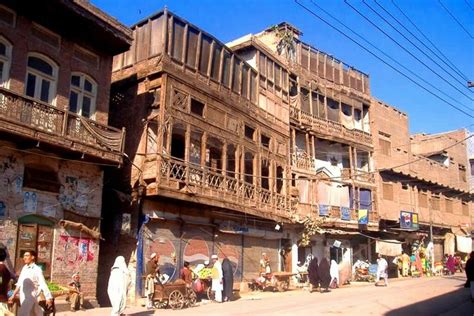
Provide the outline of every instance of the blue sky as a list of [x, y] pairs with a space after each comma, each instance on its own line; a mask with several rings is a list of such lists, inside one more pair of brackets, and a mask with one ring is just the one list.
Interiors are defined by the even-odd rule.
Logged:
[[[224, 43], [250, 33], [257, 33], [269, 26], [285, 21], [289, 22], [299, 28], [303, 33], [303, 40], [370, 75], [372, 95], [405, 112], [409, 115], [411, 133], [421, 132], [434, 133], [467, 127], [474, 131], [474, 119], [462, 114], [423, 90], [311, 15], [292, 0], [233, 0], [221, 1], [205, 0], [197, 1], [183, 0], [179, 1], [147, 0], [91, 0], [94, 4], [123, 23], [129, 26], [161, 9], [166, 5], [171, 11], [213, 35]], [[372, 12], [362, 1], [349, 0], [350, 4], [367, 16], [413, 54], [434, 70], [450, 84], [445, 82], [425, 67], [365, 20], [341, 0], [312, 0], [389, 55], [455, 100], [450, 99], [438, 91], [434, 91], [443, 98], [474, 116], [474, 89], [469, 90], [458, 81], [464, 82], [463, 78], [451, 71], [452, 78], [442, 69], [437, 66]], [[474, 0], [441, 0], [442, 4], [450, 11], [466, 30], [461, 27], [445, 10], [437, 0], [393, 0], [402, 10], [461, 72], [474, 82], [474, 7]], [[397, 9], [390, 0], [377, 0], [380, 4], [420, 38], [422, 38]], [[306, 6], [318, 14], [323, 14], [331, 23], [352, 36], [352, 34], [323, 13], [309, 0], [299, 0]], [[450, 69], [410, 36], [406, 35], [446, 70]], [[365, 1], [382, 14], [385, 13], [371, 0]], [[424, 42], [433, 50], [429, 43]], [[407, 72], [396, 65], [401, 71]], [[451, 86], [458, 88], [462, 93]]]

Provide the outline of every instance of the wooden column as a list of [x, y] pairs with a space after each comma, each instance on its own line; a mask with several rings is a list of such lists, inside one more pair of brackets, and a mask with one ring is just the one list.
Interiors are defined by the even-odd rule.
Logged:
[[200, 163], [203, 168], [206, 164], [206, 152], [207, 136], [207, 132], [205, 131], [202, 136], [201, 139], [201, 159]]
[[191, 128], [190, 124], [186, 124], [185, 137], [185, 162], [190, 162], [190, 156], [191, 138]]
[[228, 141], [224, 140], [223, 145], [221, 156], [221, 172], [224, 177], [227, 173], [227, 142]]

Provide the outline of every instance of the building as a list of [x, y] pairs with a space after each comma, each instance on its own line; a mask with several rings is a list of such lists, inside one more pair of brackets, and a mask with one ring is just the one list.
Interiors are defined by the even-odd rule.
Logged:
[[123, 144], [126, 131], [108, 126], [108, 117], [112, 56], [128, 48], [131, 41], [131, 31], [86, 1], [1, 1], [0, 12], [0, 241], [8, 249], [8, 263], [18, 273], [23, 265], [22, 256], [25, 250], [37, 250], [37, 260], [48, 280], [63, 285], [68, 283], [73, 273], [79, 271], [82, 275], [83, 292], [93, 304], [96, 296], [103, 179], [103, 166], [120, 166], [123, 162]]
[[465, 129], [437, 134], [409, 134], [408, 116], [391, 106], [375, 99], [372, 103], [373, 108], [375, 144], [375, 158], [377, 173], [379, 194], [380, 230], [390, 232], [393, 238], [405, 241], [404, 249], [407, 253], [411, 252], [410, 247], [424, 239], [425, 243], [433, 240], [435, 261], [440, 261], [445, 253], [452, 254], [456, 252], [467, 253], [471, 251], [471, 226], [472, 195], [469, 190], [467, 147], [468, 133]]
[[[257, 70], [218, 40], [207, 33], [168, 11], [164, 10], [132, 26], [134, 41], [130, 50], [114, 57], [111, 112], [114, 125], [127, 127], [126, 152], [133, 164], [114, 177], [129, 179], [129, 183], [116, 190], [130, 193], [134, 199], [131, 205], [115, 201], [125, 213], [114, 217], [118, 223], [110, 234], [119, 236], [121, 218], [131, 218], [134, 227], [140, 227], [138, 250], [132, 241], [129, 248], [121, 248], [130, 260], [131, 269], [136, 269], [135, 288], [140, 296], [144, 261], [154, 252], [160, 253], [161, 272], [175, 279], [184, 261], [194, 264], [201, 263], [214, 253], [229, 257], [235, 268], [236, 282], [258, 276], [260, 256], [265, 252], [269, 256], [273, 271], [279, 270], [283, 263], [279, 252], [281, 244], [292, 244], [280, 227], [292, 222], [293, 212], [289, 195], [291, 171], [287, 163], [289, 138], [288, 100], [273, 96], [282, 114], [277, 115], [258, 106], [259, 87]], [[279, 92], [288, 95], [288, 85], [282, 85]], [[127, 239], [125, 235], [115, 242], [123, 245]]]
[[[324, 218], [320, 234], [313, 236], [310, 243], [306, 246], [297, 239], [293, 241], [294, 249], [298, 253], [293, 258], [293, 272], [298, 261], [303, 262], [308, 254], [334, 259], [342, 266], [352, 266], [353, 257], [366, 259], [369, 254], [367, 239], [356, 233], [360, 230], [378, 231], [378, 218], [375, 200], [376, 185], [373, 170], [373, 147], [370, 123], [371, 101], [369, 76], [300, 40], [301, 32], [289, 23], [282, 23], [254, 35], [248, 35], [227, 44], [235, 51], [244, 57], [258, 72], [260, 80], [259, 106], [272, 113], [279, 110], [267, 96], [268, 91], [274, 91], [289, 103], [290, 137], [291, 195], [298, 202], [295, 206], [298, 217]], [[280, 93], [280, 86], [289, 86], [289, 94]], [[288, 71], [289, 75], [279, 76]]]

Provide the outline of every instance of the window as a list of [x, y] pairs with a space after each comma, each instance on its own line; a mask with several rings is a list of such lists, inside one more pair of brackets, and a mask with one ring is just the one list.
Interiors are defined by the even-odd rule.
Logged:
[[451, 213], [453, 212], [453, 200], [449, 199], [446, 199], [445, 202], [446, 208], [445, 206], [445, 211]]
[[193, 98], [191, 98], [191, 113], [195, 114], [199, 116], [203, 117], [204, 110], [204, 106], [206, 106], [201, 102]]
[[0, 86], [3, 87], [7, 87], [9, 76], [10, 67], [11, 61], [11, 55], [12, 47], [6, 40], [1, 37], [0, 38]]
[[403, 190], [408, 190], [409, 188], [408, 184], [404, 183], [403, 182], [401, 186]]
[[388, 200], [393, 200], [393, 185], [389, 183], [384, 183], [382, 184], [383, 188], [383, 199]]
[[431, 206], [433, 210], [440, 210], [440, 197], [438, 196], [432, 196], [431, 202]]
[[83, 74], [73, 74], [71, 77], [71, 87], [69, 105], [69, 109], [70, 111], [87, 118], [93, 118], [95, 113], [96, 100], [97, 94], [97, 85], [87, 76]]
[[255, 129], [249, 126], [245, 125], [245, 137], [249, 139], [254, 140], [254, 137]]
[[25, 93], [26, 95], [50, 104], [53, 104], [55, 98], [56, 88], [57, 72], [58, 70], [56, 65], [51, 61], [45, 57], [36, 54], [32, 54], [28, 57], [27, 66], [27, 73], [25, 89]]
[[263, 147], [268, 148], [269, 148], [270, 144], [270, 138], [265, 135], [262, 134], [261, 137], [261, 143]]
[[423, 207], [424, 208], [428, 207], [428, 200], [427, 193], [425, 192], [418, 192], [418, 201], [419, 207]]
[[55, 171], [47, 167], [43, 166], [38, 166], [25, 166], [24, 174], [23, 187], [26, 188], [56, 193], [59, 193], [60, 185], [57, 175]]
[[0, 22], [11, 27], [13, 27], [15, 26], [16, 18], [15, 12], [5, 7], [0, 5]]
[[381, 138], [379, 138], [379, 142], [380, 152], [382, 155], [390, 156], [391, 154], [391, 143], [389, 140]]

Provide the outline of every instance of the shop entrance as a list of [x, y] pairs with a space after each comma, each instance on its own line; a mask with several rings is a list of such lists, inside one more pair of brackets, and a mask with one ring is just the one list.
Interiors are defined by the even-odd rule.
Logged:
[[28, 215], [19, 219], [18, 232], [18, 240], [15, 261], [15, 270], [20, 271], [24, 264], [22, 258], [24, 253], [29, 250], [33, 250], [37, 252], [36, 264], [42, 268], [45, 278], [49, 279], [51, 275], [51, 262], [53, 238], [53, 222], [45, 218], [34, 215]]

